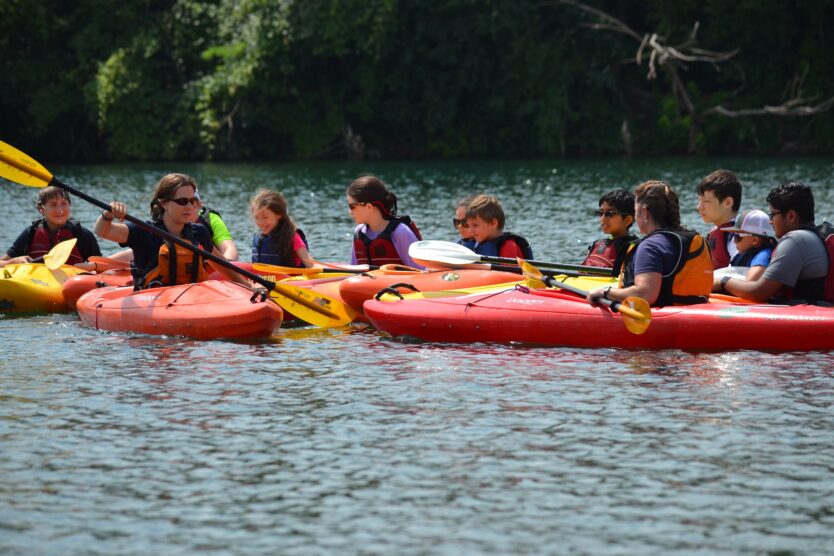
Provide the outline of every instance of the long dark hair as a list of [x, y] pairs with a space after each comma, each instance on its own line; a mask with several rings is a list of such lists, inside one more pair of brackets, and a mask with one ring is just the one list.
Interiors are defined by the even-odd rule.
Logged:
[[384, 182], [375, 176], [370, 175], [366, 176], [362, 176], [353, 181], [347, 189], [347, 195], [355, 199], [361, 203], [367, 203], [377, 207], [380, 211], [385, 219], [389, 220], [397, 215], [397, 199], [396, 195], [388, 190]]
[[645, 207], [659, 228], [670, 230], [681, 230], [679, 201], [676, 194], [667, 183], [657, 180], [650, 180], [639, 185], [634, 192], [636, 203]]
[[292, 260], [294, 252], [292, 248], [292, 241], [296, 230], [296, 226], [288, 214], [288, 206], [286, 201], [282, 194], [271, 190], [261, 189], [256, 192], [250, 203], [250, 211], [253, 216], [258, 211], [265, 208], [282, 217], [277, 226], [269, 232], [270, 242], [285, 260]]

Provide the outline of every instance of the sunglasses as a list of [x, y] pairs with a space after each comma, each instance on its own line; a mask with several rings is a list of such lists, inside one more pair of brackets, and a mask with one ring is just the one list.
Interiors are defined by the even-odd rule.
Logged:
[[606, 210], [599, 210], [594, 213], [597, 217], [602, 217], [611, 218], [617, 215], [625, 216], [626, 215], [630, 215], [630, 213], [623, 213], [618, 211]]
[[353, 210], [358, 206], [368, 204], [365, 202], [356, 202], [354, 203], [348, 203], [349, 210]]
[[453, 223], [453, 226], [457, 228], [458, 227], [468, 228], [469, 227], [466, 219], [460, 219], [454, 218], [452, 219]]
[[770, 221], [776, 215], [782, 214], [782, 211], [778, 210], [774, 210], [768, 213]]
[[733, 241], [739, 241], [742, 239], [746, 237], [750, 237], [754, 234], [736, 232], [736, 233], [733, 234]]
[[195, 197], [189, 198], [177, 198], [167, 199], [171, 202], [175, 203], [180, 206], [185, 206], [190, 203], [194, 206], [197, 206], [199, 202], [199, 198]]

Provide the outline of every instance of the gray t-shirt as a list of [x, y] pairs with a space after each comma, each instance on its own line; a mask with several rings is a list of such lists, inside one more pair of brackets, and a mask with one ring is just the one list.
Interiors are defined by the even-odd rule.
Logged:
[[779, 241], [769, 265], [763, 274], [763, 278], [776, 281], [793, 288], [799, 279], [809, 279], [825, 277], [828, 271], [828, 259], [823, 243], [817, 234], [810, 230], [801, 229], [787, 232]]

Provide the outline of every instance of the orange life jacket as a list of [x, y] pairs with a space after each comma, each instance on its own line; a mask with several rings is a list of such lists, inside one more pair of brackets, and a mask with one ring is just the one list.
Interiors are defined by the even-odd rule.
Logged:
[[688, 305], [707, 302], [713, 286], [713, 264], [704, 239], [696, 232], [689, 230], [670, 231], [666, 230], [658, 230], [634, 243], [627, 254], [620, 280], [622, 288], [634, 285], [633, 258], [639, 243], [654, 234], [661, 233], [671, 237], [679, 246], [678, 259], [672, 271], [662, 277], [661, 290], [654, 306], [661, 307], [669, 305]]
[[[137, 283], [138, 289], [201, 282], [208, 279], [208, 274], [205, 268], [205, 263], [200, 255], [179, 245], [165, 239], [159, 250], [157, 266], [148, 272], [141, 281]], [[193, 243], [197, 247], [201, 247], [193, 238], [192, 228], [188, 224], [183, 230], [187, 240]]]

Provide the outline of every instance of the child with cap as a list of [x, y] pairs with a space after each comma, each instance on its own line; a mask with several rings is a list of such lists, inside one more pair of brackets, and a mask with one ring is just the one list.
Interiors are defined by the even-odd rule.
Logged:
[[769, 217], [763, 210], [754, 209], [739, 213], [734, 226], [722, 228], [723, 233], [732, 233], [732, 240], [739, 252], [730, 260], [730, 266], [715, 272], [713, 291], [718, 292], [722, 291], [721, 280], [724, 276], [732, 275], [735, 279], [743, 277], [748, 280], [756, 280], [763, 274], [765, 269], [769, 264], [776, 242]]

